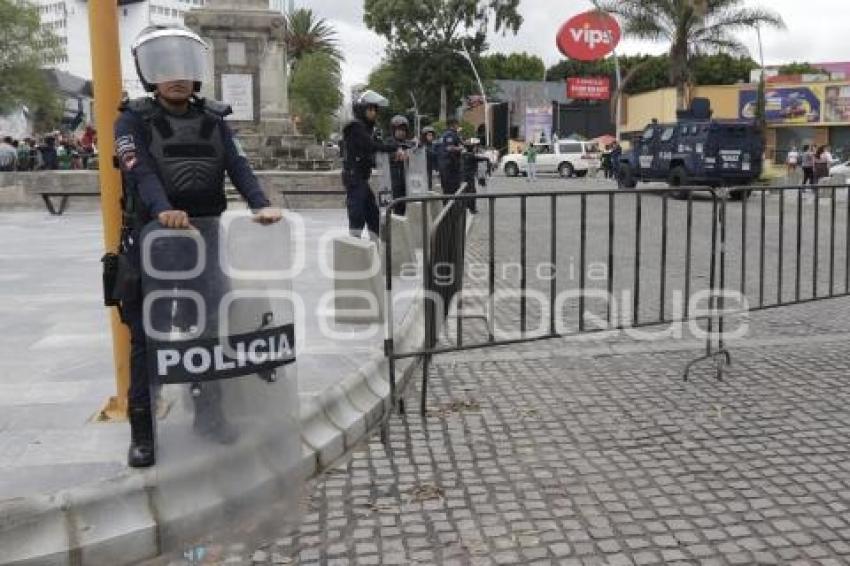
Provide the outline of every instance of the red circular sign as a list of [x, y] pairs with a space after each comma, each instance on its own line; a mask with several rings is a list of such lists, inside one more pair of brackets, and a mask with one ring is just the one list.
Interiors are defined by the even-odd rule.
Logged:
[[612, 17], [604, 12], [593, 10], [578, 15], [572, 18], [563, 25], [557, 35], [556, 39], [558, 47], [563, 54], [569, 58], [581, 61], [595, 61], [603, 58], [615, 49], [621, 38], [621, 30], [617, 21]]

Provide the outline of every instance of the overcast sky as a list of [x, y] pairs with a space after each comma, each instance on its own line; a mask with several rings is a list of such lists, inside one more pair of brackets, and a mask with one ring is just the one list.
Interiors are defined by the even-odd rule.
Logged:
[[[763, 30], [765, 60], [768, 65], [793, 61], [827, 62], [850, 61], [850, 42], [845, 4], [848, 0], [746, 0], [746, 5], [767, 7], [779, 13], [785, 19], [788, 29], [784, 31]], [[343, 71], [346, 87], [365, 81], [370, 71], [380, 61], [386, 42], [366, 28], [363, 22], [363, 0], [295, 0], [298, 7], [307, 7], [332, 23], [338, 32], [346, 60]], [[541, 57], [549, 66], [562, 59], [555, 45], [555, 36], [562, 23], [575, 14], [590, 8], [592, 4], [587, 0], [521, 0], [520, 9], [525, 21], [518, 34], [505, 36], [491, 35], [491, 51], [507, 52], [524, 51]], [[665, 50], [664, 45], [624, 41], [622, 51], [626, 53], [659, 53]], [[740, 39], [749, 47], [754, 58], [758, 59], [757, 38], [754, 32], [741, 32]]]

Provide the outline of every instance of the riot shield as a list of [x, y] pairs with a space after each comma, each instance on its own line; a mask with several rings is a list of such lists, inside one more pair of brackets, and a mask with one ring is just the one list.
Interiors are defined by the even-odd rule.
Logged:
[[373, 177], [373, 189], [377, 196], [378, 204], [381, 209], [385, 209], [393, 199], [392, 192], [392, 179], [390, 165], [390, 155], [384, 152], [378, 152], [376, 155], [376, 171]]
[[429, 190], [428, 183], [428, 173], [427, 150], [423, 147], [418, 147], [408, 152], [408, 160], [405, 165], [407, 196], [426, 194]]
[[[221, 513], [236, 503], [295, 498], [298, 489], [296, 468], [301, 458], [300, 424], [295, 356], [295, 326], [296, 304], [289, 273], [292, 263], [291, 227], [286, 221], [266, 227], [254, 222], [249, 212], [237, 212], [217, 218], [194, 218], [190, 230], [168, 230], [153, 222], [145, 228], [141, 236], [144, 301], [143, 314], [147, 344], [147, 370], [160, 410], [157, 431], [157, 470], [159, 477], [180, 477], [197, 466], [197, 481], [223, 496]], [[207, 503], [187, 500], [179, 483], [162, 481], [157, 487], [176, 517], [191, 511], [186, 508]]]

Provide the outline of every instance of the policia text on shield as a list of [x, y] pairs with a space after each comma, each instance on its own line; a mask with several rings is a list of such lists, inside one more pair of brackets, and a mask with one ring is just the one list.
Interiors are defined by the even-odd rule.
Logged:
[[[143, 318], [143, 306], [141, 242], [143, 228], [152, 221], [167, 229], [192, 229], [192, 218], [216, 219], [227, 207], [224, 183], [226, 173], [254, 212], [254, 220], [262, 224], [272, 224], [281, 221], [282, 212], [271, 207], [239, 146], [224, 119], [230, 112], [228, 105], [196, 97], [205, 75], [208, 47], [198, 35], [182, 27], [152, 26], [142, 31], [132, 48], [140, 81], [153, 96], [125, 102], [115, 128], [116, 152], [121, 169], [124, 188], [124, 221], [120, 254], [106, 261], [105, 285], [108, 304], [118, 306], [131, 335], [130, 384], [128, 395], [128, 414], [132, 432], [127, 464], [133, 467], [146, 467], [155, 463], [155, 445], [151, 385], [147, 362], [148, 339]], [[225, 419], [221, 407], [220, 390], [214, 382], [195, 397], [195, 431], [223, 443], [235, 441], [236, 431]]]

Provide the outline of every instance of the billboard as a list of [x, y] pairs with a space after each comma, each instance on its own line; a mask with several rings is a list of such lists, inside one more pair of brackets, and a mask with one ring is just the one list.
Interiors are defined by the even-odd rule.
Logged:
[[610, 83], [610, 79], [606, 77], [590, 77], [586, 78], [580, 77], [572, 77], [567, 79], [567, 97], [571, 99], [586, 100], [609, 100], [611, 95]]
[[528, 106], [526, 109], [525, 122], [525, 142], [537, 143], [543, 141], [547, 142], [551, 140], [553, 117], [553, 110], [551, 105], [538, 107]]
[[824, 102], [824, 122], [833, 123], [846, 123], [850, 122], [850, 85], [830, 85], [825, 87]]
[[[782, 124], [807, 124], [820, 122], [822, 117], [821, 110], [821, 99], [812, 88], [805, 86], [798, 87], [778, 88], [768, 88], [765, 93], [766, 102], [765, 115], [767, 123]], [[758, 103], [758, 90], [742, 90], [739, 94], [739, 117], [745, 119], [755, 119]]]

